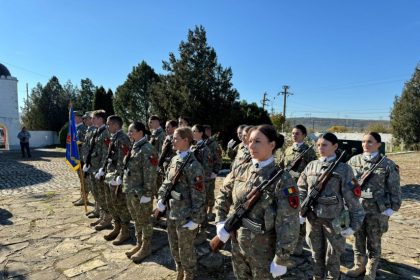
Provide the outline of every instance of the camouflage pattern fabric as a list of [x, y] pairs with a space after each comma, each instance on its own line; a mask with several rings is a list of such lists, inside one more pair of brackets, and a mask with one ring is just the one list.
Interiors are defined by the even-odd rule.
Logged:
[[[236, 240], [232, 240], [232, 260], [235, 275], [237, 279], [272, 279], [269, 269], [271, 261], [275, 261], [278, 265], [286, 265], [290, 254], [294, 249], [299, 232], [299, 194], [295, 183], [288, 172], [283, 172], [279, 179], [267, 188], [263, 193], [260, 199], [248, 213], [246, 218], [259, 225], [260, 231], [248, 226], [242, 221], [243, 225], [236, 233]], [[252, 162], [239, 166], [231, 172], [225, 180], [216, 201], [216, 222], [225, 221], [232, 205], [235, 209], [251, 189], [260, 184], [277, 171], [274, 161], [262, 169], [257, 169]]]
[[[344, 204], [348, 208], [350, 216], [350, 227], [355, 231], [359, 230], [364, 218], [364, 211], [359, 201], [360, 191], [360, 187], [353, 184], [353, 174], [350, 166], [344, 163], [339, 163], [335, 169], [332, 175], [325, 185], [312, 209], [308, 215], [306, 226], [306, 240], [311, 249], [314, 263], [314, 276], [323, 278], [326, 271], [334, 279], [338, 279], [340, 263], [340, 256], [343, 251], [345, 239], [337, 232], [333, 228], [333, 220], [338, 218], [344, 210]], [[309, 163], [301, 174], [297, 184], [299, 188], [302, 202], [314, 187], [318, 178], [332, 163], [316, 160]]]
[[161, 126], [157, 129], [152, 131], [149, 142], [154, 146], [159, 156], [161, 154], [162, 150], [163, 143], [165, 139], [166, 136], [164, 131]]

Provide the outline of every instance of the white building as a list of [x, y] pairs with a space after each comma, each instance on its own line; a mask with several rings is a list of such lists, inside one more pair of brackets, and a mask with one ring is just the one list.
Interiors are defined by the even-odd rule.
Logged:
[[17, 149], [20, 147], [19, 142], [17, 135], [21, 129], [19, 120], [18, 105], [18, 93], [17, 86], [18, 80], [10, 74], [9, 70], [2, 64], [0, 62], [0, 148], [11, 149]]

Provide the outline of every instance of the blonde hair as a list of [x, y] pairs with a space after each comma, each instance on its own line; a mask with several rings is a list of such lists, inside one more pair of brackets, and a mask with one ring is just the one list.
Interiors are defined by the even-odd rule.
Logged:
[[174, 132], [175, 133], [179, 134], [182, 139], [188, 139], [189, 144], [191, 144], [193, 141], [193, 135], [192, 131], [190, 127], [178, 127], [180, 128], [176, 128]]

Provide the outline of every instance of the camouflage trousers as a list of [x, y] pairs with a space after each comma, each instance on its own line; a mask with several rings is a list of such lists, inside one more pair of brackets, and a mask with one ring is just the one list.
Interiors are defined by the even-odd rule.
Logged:
[[101, 210], [106, 211], [104, 212], [109, 213], [109, 210], [107, 206], [106, 200], [105, 187], [103, 181], [97, 180], [94, 173], [89, 174], [89, 176], [91, 183], [92, 190], [91, 188], [91, 190], [96, 202], [97, 202]]
[[355, 234], [354, 251], [355, 255], [360, 256], [366, 257], [366, 253], [369, 258], [379, 258], [381, 255], [381, 240], [382, 236], [388, 229], [388, 223], [389, 217], [384, 215], [380, 213], [371, 214], [367, 213], [365, 217], [361, 227]]
[[104, 184], [106, 197], [106, 202], [110, 213], [115, 222], [118, 222], [124, 224], [130, 224], [131, 216], [129, 212], [127, 207], [127, 203], [126, 194], [121, 192], [121, 186], [112, 186], [108, 184]]
[[143, 238], [143, 240], [152, 239], [153, 227], [151, 219], [152, 207], [152, 200], [147, 203], [140, 203], [140, 199], [137, 194], [131, 192], [126, 194], [127, 200], [127, 207], [132, 219], [134, 221], [137, 241], [140, 242]]
[[196, 268], [197, 258], [194, 243], [198, 230], [199, 229], [191, 230], [187, 228], [183, 228], [182, 225], [178, 224], [176, 220], [167, 219], [167, 227], [168, 237], [171, 253], [177, 265], [182, 267], [187, 272], [195, 273]]
[[232, 240], [232, 261], [234, 274], [237, 279], [274, 279], [269, 271], [270, 265], [274, 258], [276, 245], [276, 237], [274, 231], [263, 234], [255, 234], [245, 228], [241, 227], [237, 232], [237, 240]]
[[209, 207], [213, 207], [215, 204], [215, 183], [216, 179], [210, 179], [205, 182], [206, 186], [206, 205]]
[[345, 238], [340, 235], [335, 233], [331, 223], [331, 219], [325, 219], [308, 216], [306, 224], [306, 240], [311, 250], [313, 263], [313, 275], [324, 279], [326, 273], [327, 275], [327, 279], [340, 279], [340, 257], [345, 248]]

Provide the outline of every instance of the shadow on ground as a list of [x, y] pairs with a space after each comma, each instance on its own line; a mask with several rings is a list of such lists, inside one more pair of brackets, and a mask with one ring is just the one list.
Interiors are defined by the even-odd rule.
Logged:
[[13, 218], [13, 214], [9, 211], [6, 209], [0, 208], [0, 225], [11, 225], [14, 223], [8, 219]]
[[420, 185], [418, 184], [408, 184], [404, 186], [403, 185], [401, 189], [402, 193], [402, 196], [403, 200], [420, 201]]

